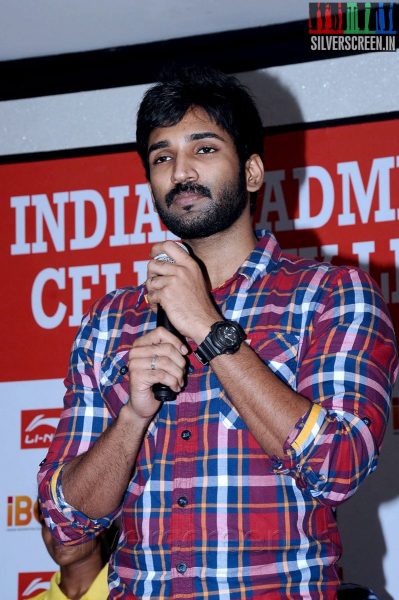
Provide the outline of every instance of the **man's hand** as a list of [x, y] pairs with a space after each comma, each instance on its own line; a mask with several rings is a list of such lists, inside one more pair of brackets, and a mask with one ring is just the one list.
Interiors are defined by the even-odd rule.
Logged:
[[193, 339], [196, 343], [200, 343], [209, 332], [211, 325], [221, 317], [211, 299], [207, 286], [200, 268], [196, 261], [174, 242], [169, 241], [154, 245], [150, 253], [153, 258], [161, 253], [165, 253], [173, 259], [174, 263], [152, 260], [148, 263], [148, 278], [146, 282], [149, 302], [154, 309], [156, 304], [160, 304], [165, 311], [170, 321], [183, 336]]
[[160, 406], [159, 402], [155, 399], [151, 387], [156, 383], [165, 384], [178, 393], [183, 388], [186, 363], [184, 356], [188, 351], [185, 345], [174, 335], [162, 327], [157, 327], [156, 329], [136, 339], [129, 353], [129, 363], [130, 393], [129, 404], [136, 416], [142, 419], [149, 419], [156, 413]]
[[182, 388], [185, 369], [185, 356], [187, 349], [177, 337], [163, 328], [159, 327], [136, 339], [131, 348], [128, 362], [130, 381], [130, 395], [128, 403], [122, 407], [117, 418], [105, 430], [88, 451], [76, 456], [64, 466], [62, 478], [63, 492], [67, 502], [91, 518], [98, 519], [116, 510], [121, 503], [129, 483], [135, 462], [150, 420], [159, 409], [160, 404], [154, 397], [151, 388], [154, 383], [161, 382], [178, 392]]

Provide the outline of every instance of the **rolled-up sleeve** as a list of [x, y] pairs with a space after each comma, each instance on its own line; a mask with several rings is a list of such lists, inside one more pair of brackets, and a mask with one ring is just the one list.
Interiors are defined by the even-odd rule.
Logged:
[[398, 358], [392, 323], [380, 291], [368, 274], [360, 270], [352, 268], [337, 269], [335, 276], [328, 275], [321, 291], [321, 298], [308, 332], [308, 339], [304, 346], [297, 377], [297, 392], [312, 402], [310, 409], [296, 425], [287, 438], [281, 469], [295, 477], [298, 485], [322, 503], [336, 505], [351, 496], [369, 473], [375, 470], [388, 419], [392, 392], [398, 369]]
[[111, 423], [112, 418], [100, 393], [94, 358], [96, 347], [101, 346], [102, 333], [95, 312], [84, 316], [74, 343], [70, 359], [68, 375], [65, 381], [66, 389], [64, 400], [64, 407], [53, 442], [45, 459], [41, 464], [38, 475], [39, 495], [44, 516], [55, 537], [65, 543], [79, 543], [96, 535], [108, 526], [117, 513], [112, 514], [96, 520], [91, 519], [68, 504], [63, 496], [62, 483], [63, 467], [73, 459], [87, 451]]

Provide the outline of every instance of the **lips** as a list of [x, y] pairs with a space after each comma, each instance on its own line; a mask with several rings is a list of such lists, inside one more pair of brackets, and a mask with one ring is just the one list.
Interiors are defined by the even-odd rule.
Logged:
[[193, 193], [181, 193], [174, 196], [173, 203], [181, 207], [186, 207], [191, 206], [200, 200], [205, 198], [205, 196], [201, 194]]

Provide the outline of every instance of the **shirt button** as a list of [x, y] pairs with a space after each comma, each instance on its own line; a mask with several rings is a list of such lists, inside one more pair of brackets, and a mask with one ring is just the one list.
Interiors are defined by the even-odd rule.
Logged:
[[184, 430], [181, 434], [182, 439], [187, 441], [188, 440], [191, 438], [191, 432], [188, 430]]
[[122, 366], [124, 367], [121, 367], [120, 371], [119, 371], [121, 375], [125, 375], [128, 371], [128, 367], [126, 366]]
[[283, 467], [283, 462], [277, 459], [274, 459], [272, 465], [273, 463], [273, 471], [275, 472], [281, 470]]
[[184, 574], [187, 570], [187, 565], [184, 563], [179, 563], [176, 567], [177, 572], [181, 574]]
[[371, 420], [367, 417], [365, 417], [362, 419], [363, 421], [366, 425], [367, 426], [369, 427], [371, 423]]
[[188, 499], [186, 497], [182, 496], [177, 500], [177, 504], [181, 507], [186, 507], [188, 504]]

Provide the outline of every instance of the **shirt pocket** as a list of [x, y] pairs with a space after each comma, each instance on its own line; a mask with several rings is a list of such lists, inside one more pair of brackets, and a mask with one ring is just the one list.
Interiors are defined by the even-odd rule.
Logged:
[[[285, 332], [273, 331], [257, 331], [247, 333], [246, 343], [253, 349], [261, 360], [282, 380], [292, 388], [296, 390], [296, 379], [299, 336]], [[219, 418], [222, 424], [230, 431], [247, 429], [246, 424], [224, 390], [221, 390], [219, 397]]]
[[127, 403], [129, 395], [129, 381], [127, 361], [128, 361], [128, 349], [119, 351], [119, 352], [106, 355], [102, 361], [99, 380], [101, 393], [104, 401], [114, 418], [118, 415], [122, 406]]
[[298, 356], [299, 348], [299, 336], [283, 331], [258, 331], [247, 333], [247, 341], [251, 347], [262, 361], [283, 381], [296, 391], [297, 381]]

